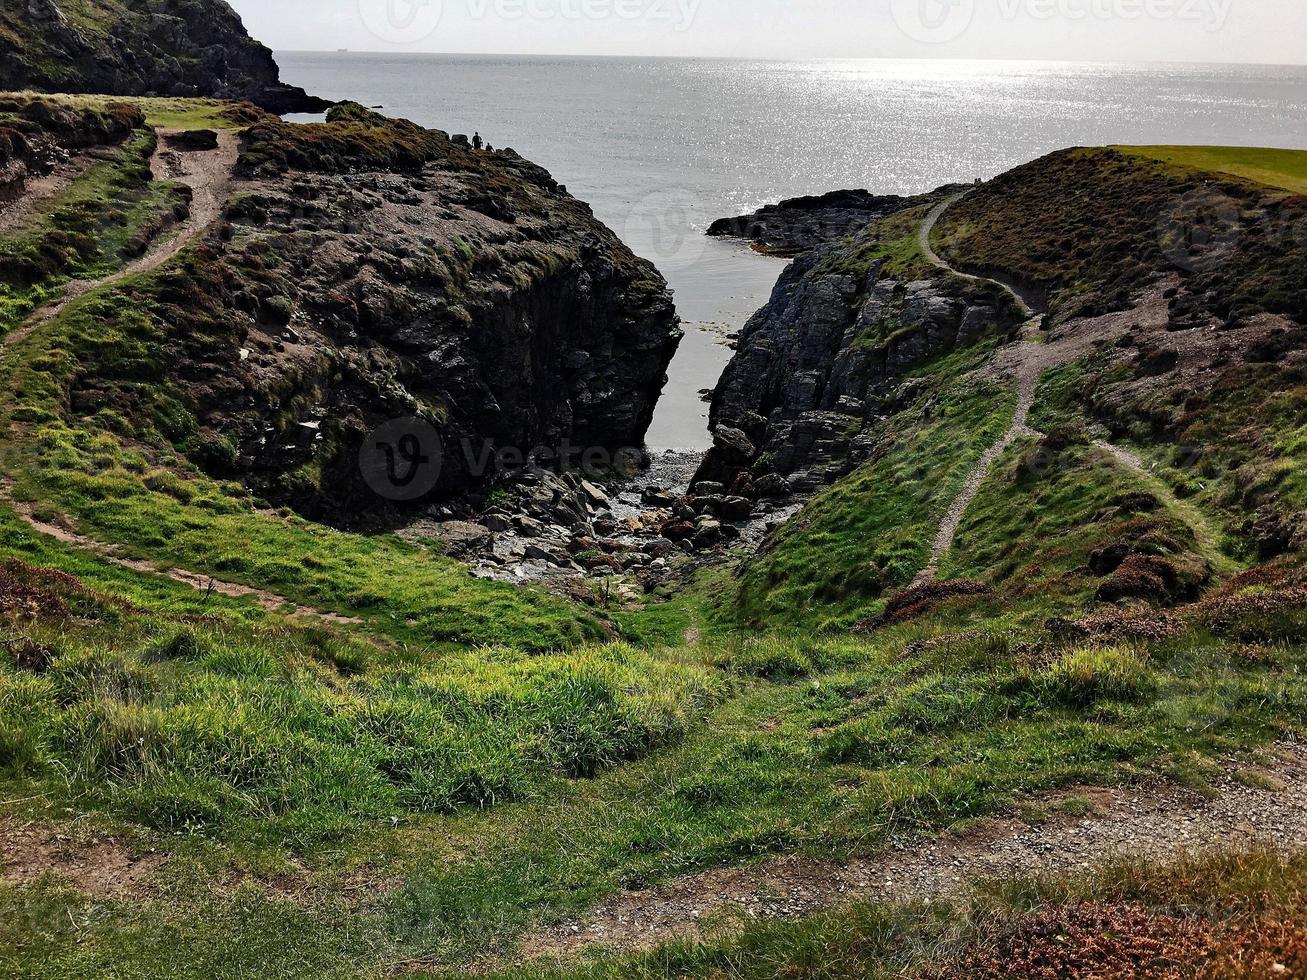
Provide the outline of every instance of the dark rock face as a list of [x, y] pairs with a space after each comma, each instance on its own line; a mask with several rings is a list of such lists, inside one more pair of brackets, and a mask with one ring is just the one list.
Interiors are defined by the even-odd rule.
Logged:
[[[695, 480], [728, 485], [748, 472], [770, 491], [782, 485], [802, 492], [838, 477], [868, 458], [876, 446], [876, 423], [913, 397], [913, 384], [904, 374], [934, 357], [1016, 327], [1020, 319], [997, 290], [971, 287], [947, 276], [904, 282], [887, 277], [879, 261], [859, 275], [840, 262], [840, 245], [800, 255], [783, 273], [769, 301], [745, 326], [737, 351], [713, 394], [709, 418], [716, 440]], [[789, 478], [784, 484], [767, 477], [769, 473]]]
[[223, 0], [86, 0], [78, 5], [80, 16], [72, 19], [64, 8], [72, 6], [55, 0], [10, 0], [0, 11], [0, 89], [135, 95], [202, 96], [249, 101], [275, 113], [323, 111], [330, 104], [282, 82], [271, 51], [248, 35], [238, 14]]
[[934, 203], [957, 191], [958, 187], [950, 185], [927, 194], [905, 197], [894, 195], [875, 195], [865, 190], [838, 190], [821, 195], [800, 197], [765, 206], [752, 214], [716, 220], [708, 229], [708, 236], [741, 238], [750, 241], [759, 252], [779, 256], [794, 256], [821, 245], [835, 242], [860, 230], [873, 221], [903, 210]]
[[[495, 452], [640, 449], [681, 333], [665, 281], [538, 167], [509, 151], [491, 153], [459, 148], [443, 134], [365, 114], [347, 113], [349, 123], [263, 127], [249, 135], [245, 171], [220, 226], [182, 269], [161, 279], [154, 318], [167, 332], [165, 359], [203, 428], [182, 447], [211, 472], [239, 478], [262, 496], [341, 525], [383, 520], [484, 486], [496, 477]], [[359, 451], [379, 424], [414, 416], [437, 430], [444, 450], [437, 483], [417, 499], [396, 501], [368, 486], [360, 472]], [[340, 172], [342, 161], [410, 137], [426, 160], [396, 169], [373, 166]], [[267, 145], [294, 142], [300, 166], [271, 163]]]

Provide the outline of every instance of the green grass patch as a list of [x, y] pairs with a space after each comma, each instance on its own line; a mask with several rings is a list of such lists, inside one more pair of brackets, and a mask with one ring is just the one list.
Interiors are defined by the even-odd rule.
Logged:
[[[298, 603], [362, 618], [390, 636], [416, 643], [509, 644], [526, 650], [550, 650], [603, 639], [607, 634], [598, 616], [565, 599], [473, 578], [462, 565], [391, 536], [350, 534], [302, 520], [258, 511], [243, 486], [211, 480], [177, 453], [198, 428], [184, 399], [158, 381], [164, 374], [156, 326], [130, 294], [139, 284], [128, 283], [108, 296], [89, 296], [71, 305], [11, 353], [4, 384], [12, 394], [10, 418], [20, 424], [23, 438], [8, 443], [0, 456], [15, 482], [15, 496], [70, 515], [83, 532], [141, 558], [272, 591]], [[90, 419], [72, 419], [69, 387], [81, 370], [103, 379], [116, 378], [127, 413], [105, 411]]]
[[1297, 194], [1307, 194], [1307, 151], [1281, 148], [1184, 145], [1156, 145], [1152, 146], [1118, 146], [1113, 148], [1127, 154], [1157, 160], [1164, 163], [1237, 176]]

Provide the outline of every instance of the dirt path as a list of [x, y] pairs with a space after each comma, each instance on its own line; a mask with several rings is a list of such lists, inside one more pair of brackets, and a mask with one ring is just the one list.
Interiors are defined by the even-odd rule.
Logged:
[[[594, 944], [625, 952], [646, 950], [676, 939], [696, 939], [731, 920], [796, 918], [855, 899], [894, 902], [963, 897], [970, 883], [979, 879], [1087, 871], [1114, 858], [1161, 861], [1214, 850], [1268, 846], [1282, 853], [1295, 853], [1307, 846], [1307, 746], [1282, 744], [1269, 764], [1253, 769], [1229, 762], [1211, 797], [1166, 784], [1113, 790], [1095, 788], [1048, 797], [1043, 802], [1051, 818], [1035, 827], [1012, 817], [990, 821], [961, 836], [940, 838], [843, 864], [800, 858], [783, 858], [744, 868], [712, 871], [680, 878], [657, 888], [621, 893], [584, 920], [568, 921], [522, 940], [522, 961], [569, 957]], [[1056, 807], [1071, 794], [1093, 803], [1093, 816], [1072, 818]]]
[[[934, 540], [929, 561], [912, 581], [910, 588], [925, 586], [936, 580], [941, 562], [951, 551], [962, 520], [992, 468], [1007, 449], [1020, 438], [1040, 435], [1027, 424], [1042, 373], [1070, 362], [1086, 353], [1099, 336], [1091, 331], [1078, 331], [1046, 337], [1044, 319], [1017, 290], [1002, 282], [961, 272], [942, 259], [930, 245], [930, 235], [943, 213], [970, 192], [963, 192], [936, 205], [923, 221], [919, 233], [920, 247], [931, 264], [961, 278], [998, 285], [1010, 295], [1029, 318], [1022, 327], [1022, 338], [996, 353], [993, 367], [1000, 373], [1017, 381], [1017, 404], [1011, 423], [998, 441], [988, 448], [966, 476], [963, 486], [946, 511]], [[1220, 555], [1220, 537], [1196, 508], [1178, 499], [1166, 484], [1150, 472], [1142, 460], [1133, 453], [1100, 439], [1094, 444], [1138, 476], [1191, 527], [1208, 555], [1221, 571], [1234, 570], [1234, 564]]]
[[143, 255], [112, 274], [98, 279], [74, 280], [67, 284], [60, 298], [36, 310], [25, 323], [0, 341], [0, 351], [24, 341], [37, 328], [57, 315], [72, 301], [92, 291], [159, 268], [199, 237], [219, 216], [230, 192], [231, 175], [238, 155], [239, 136], [231, 131], [219, 131], [217, 150], [179, 152], [168, 147], [166, 137], [176, 130], [158, 130], [159, 143], [149, 163], [155, 179], [184, 184], [191, 188], [192, 198], [189, 216], [174, 232], [157, 238]]
[[970, 194], [970, 190], [955, 195], [936, 205], [927, 215], [919, 228], [919, 244], [926, 258], [931, 264], [960, 278], [999, 286], [1012, 297], [1024, 315], [1029, 318], [1042, 320], [1030, 299], [1010, 285], [993, 279], [963, 272], [953, 267], [937, 254], [930, 242], [930, 237], [940, 217], [951, 207]]
[[940, 563], [951, 550], [962, 520], [992, 468], [1000, 458], [1015, 441], [1033, 433], [1027, 423], [1035, 398], [1039, 378], [1042, 373], [1037, 350], [1041, 345], [1021, 340], [1010, 349], [1015, 351], [1018, 389], [1016, 408], [1010, 425], [997, 442], [988, 448], [966, 476], [963, 486], [944, 515], [933, 543], [929, 562], [914, 579], [910, 587], [917, 588], [933, 582], [938, 573]]
[[125, 557], [117, 553], [112, 546], [83, 535], [71, 528], [46, 522], [36, 516], [30, 504], [19, 502], [9, 501], [20, 518], [32, 529], [65, 544], [93, 553], [117, 566], [148, 574], [160, 575], [207, 594], [216, 594], [231, 598], [251, 598], [267, 612], [284, 614], [296, 619], [314, 619], [338, 625], [355, 625], [363, 623], [361, 619], [300, 605], [287, 598], [262, 589], [219, 580], [206, 575], [178, 568], [160, 569], [150, 562]]
[[962, 520], [990, 471], [1001, 456], [1017, 439], [1034, 434], [1027, 423], [1033, 405], [1040, 376], [1055, 358], [1041, 341], [1044, 316], [1035, 312], [1018, 292], [1006, 284], [961, 272], [953, 268], [936, 253], [930, 243], [930, 235], [942, 214], [970, 192], [963, 192], [936, 205], [922, 222], [919, 233], [920, 247], [931, 264], [961, 278], [998, 285], [1009, 293], [1028, 319], [1022, 329], [1022, 339], [1004, 350], [1018, 385], [1017, 404], [1011, 424], [998, 441], [988, 448], [967, 475], [962, 488], [946, 512], [933, 543], [930, 560], [914, 579], [910, 587], [918, 588], [935, 580], [942, 560], [951, 550]]
[[0, 206], [0, 235], [21, 226], [39, 209], [42, 203], [65, 189], [94, 163], [94, 156], [85, 152], [58, 164], [50, 174], [31, 178], [25, 181], [23, 194], [15, 200]]

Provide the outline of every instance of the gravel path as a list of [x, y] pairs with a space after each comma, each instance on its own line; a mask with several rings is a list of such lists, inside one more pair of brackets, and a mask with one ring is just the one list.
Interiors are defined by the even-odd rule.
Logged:
[[56, 316], [73, 300], [92, 291], [157, 269], [178, 254], [208, 228], [219, 216], [230, 192], [231, 175], [238, 155], [239, 137], [231, 131], [219, 131], [217, 150], [179, 152], [167, 147], [165, 138], [176, 130], [157, 130], [159, 142], [149, 164], [156, 179], [185, 184], [191, 188], [192, 198], [189, 215], [176, 232], [156, 239], [146, 253], [113, 274], [97, 279], [74, 280], [67, 284], [60, 298], [36, 310], [23, 325], [0, 340], [0, 349], [6, 349], [23, 341], [39, 326]]
[[[1163, 862], [1191, 854], [1266, 846], [1283, 853], [1298, 853], [1307, 841], [1307, 746], [1278, 745], [1269, 764], [1254, 768], [1231, 760], [1209, 796], [1167, 784], [1110, 789], [1090, 788], [1048, 796], [1039, 802], [1054, 816], [1036, 827], [1011, 817], [989, 821], [961, 836], [940, 838], [843, 864], [800, 858], [783, 858], [744, 868], [712, 871], [680, 878], [659, 887], [616, 895], [583, 920], [567, 921], [522, 941], [522, 961], [570, 957], [589, 945], [599, 945], [623, 952], [646, 950], [676, 939], [697, 939], [708, 933], [710, 920], [732, 911], [742, 920], [796, 918], [855, 899], [895, 902], [963, 897], [971, 882], [989, 878], [1084, 872], [1117, 858]], [[1093, 803], [1093, 816], [1072, 818], [1056, 807], [1071, 794]]]

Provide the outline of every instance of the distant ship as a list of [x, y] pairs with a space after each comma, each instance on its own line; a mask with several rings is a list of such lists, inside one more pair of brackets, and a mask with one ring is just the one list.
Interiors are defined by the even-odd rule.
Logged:
[[347, 53], [349, 52], [349, 48], [338, 48], [336, 53]]

